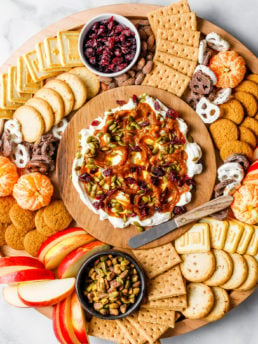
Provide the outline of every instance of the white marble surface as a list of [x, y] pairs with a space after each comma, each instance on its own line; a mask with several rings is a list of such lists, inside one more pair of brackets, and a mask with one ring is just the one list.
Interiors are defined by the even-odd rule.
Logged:
[[[117, 0], [34, 0], [0, 0], [0, 63], [4, 62], [10, 54], [31, 36], [43, 28], [59, 19], [81, 10], [91, 7], [124, 2], [153, 3], [164, 5], [170, 4], [170, 0], [143, 0], [137, 1]], [[258, 340], [258, 291], [256, 291], [246, 302], [225, 316], [222, 320], [195, 331], [179, 337], [163, 340], [161, 344], [204, 344], [208, 343], [215, 344], [219, 341], [222, 344], [256, 344]], [[189, 0], [192, 8], [199, 15], [221, 26], [233, 34], [244, 43], [257, 55], [258, 51], [257, 19], [258, 5], [257, 0]], [[16, 309], [6, 304], [0, 295], [0, 344], [56, 344], [57, 342], [53, 334], [51, 322], [32, 309]], [[95, 339], [91, 339], [92, 344], [103, 344], [109, 342]]]

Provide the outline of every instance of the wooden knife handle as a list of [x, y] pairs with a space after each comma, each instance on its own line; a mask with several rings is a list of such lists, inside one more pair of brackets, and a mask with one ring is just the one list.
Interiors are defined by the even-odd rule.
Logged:
[[233, 197], [229, 195], [225, 195], [227, 196], [222, 196], [208, 202], [200, 206], [189, 211], [185, 214], [179, 216], [175, 218], [175, 221], [178, 226], [179, 227], [191, 222], [193, 222], [201, 218], [229, 207], [233, 200]]

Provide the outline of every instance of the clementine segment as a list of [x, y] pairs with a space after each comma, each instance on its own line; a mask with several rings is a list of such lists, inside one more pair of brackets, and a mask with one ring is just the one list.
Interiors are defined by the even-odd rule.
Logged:
[[13, 195], [17, 202], [22, 208], [31, 210], [33, 211], [41, 208], [42, 207], [46, 206], [50, 203], [53, 192], [53, 185], [48, 177], [37, 172], [33, 173], [21, 176], [18, 181], [13, 190]]
[[11, 162], [8, 158], [1, 156], [0, 157], [0, 197], [4, 197], [9, 195], [13, 192], [13, 188], [19, 177], [17, 171], [15, 164]]
[[240, 56], [239, 56], [237, 52], [233, 51], [222, 51], [217, 54], [211, 58], [209, 66], [213, 71], [216, 75], [217, 79], [216, 87], [227, 88], [233, 88], [237, 86], [243, 79], [246, 72], [246, 68], [244, 59]]

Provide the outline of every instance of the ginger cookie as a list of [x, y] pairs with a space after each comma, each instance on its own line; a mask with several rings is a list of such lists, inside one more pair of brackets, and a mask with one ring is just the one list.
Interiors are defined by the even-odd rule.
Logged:
[[35, 218], [35, 223], [37, 231], [41, 233], [43, 235], [49, 237], [59, 231], [51, 228], [45, 223], [44, 218], [44, 214], [43, 214], [45, 209], [41, 209], [37, 211]]
[[205, 284], [209, 286], [218, 286], [226, 282], [231, 276], [233, 272], [233, 264], [231, 258], [228, 253], [222, 250], [213, 249], [212, 251], [215, 257], [216, 263], [216, 265], [215, 270], [213, 274], [208, 280], [204, 281]]
[[45, 224], [54, 230], [62, 230], [68, 227], [72, 220], [71, 216], [68, 212], [64, 204], [61, 200], [55, 200], [57, 201], [53, 201], [50, 205], [45, 208], [43, 213]]
[[31, 106], [37, 110], [41, 115], [44, 121], [45, 127], [45, 132], [47, 132], [51, 129], [54, 124], [54, 114], [52, 109], [48, 102], [43, 99], [36, 97], [32, 97], [34, 98], [29, 99], [26, 104]]
[[183, 261], [180, 265], [182, 274], [188, 281], [195, 282], [201, 282], [206, 280], [212, 276], [215, 270], [215, 258], [212, 252], [210, 250], [209, 252], [201, 253], [197, 253], [185, 254], [181, 255], [181, 257]]
[[35, 226], [35, 222], [34, 220], [35, 216], [34, 212], [21, 208], [18, 204], [14, 204], [11, 208], [9, 212], [9, 215], [12, 222], [17, 229], [22, 230], [26, 232], [31, 230], [36, 227]]
[[254, 82], [258, 84], [258, 74], [250, 74], [247, 76], [247, 80], [253, 81]]
[[246, 155], [246, 157], [250, 160], [252, 160], [253, 152], [252, 148], [245, 142], [244, 142], [237, 140], [232, 140], [234, 141], [229, 141], [224, 143], [220, 150], [220, 154], [221, 158], [223, 161], [227, 159], [230, 155], [235, 154], [239, 154]]
[[223, 144], [229, 141], [237, 140], [238, 138], [238, 128], [235, 123], [228, 119], [222, 118], [224, 119], [220, 119], [215, 122], [211, 124], [209, 128], [213, 139], [216, 146], [219, 150], [223, 145]]
[[248, 275], [248, 266], [245, 259], [242, 255], [235, 253], [231, 254], [229, 253], [230, 256], [233, 262], [233, 273], [229, 280], [225, 283], [221, 285], [222, 288], [227, 289], [236, 289], [238, 288], [245, 282]]
[[70, 70], [69, 73], [77, 75], [85, 85], [87, 89], [87, 99], [90, 99], [98, 94], [100, 87], [100, 82], [97, 76], [85, 67], [77, 67]]
[[39, 111], [38, 111], [33, 107], [29, 105], [23, 105], [16, 110], [13, 117], [15, 119], [17, 119], [21, 126], [22, 136], [23, 134], [23, 140], [32, 143], [36, 141], [44, 134], [45, 130], [45, 124], [43, 119]]
[[244, 117], [244, 109], [240, 102], [236, 99], [232, 98], [227, 102], [221, 105], [220, 104], [220, 108], [223, 118], [228, 119], [232, 121], [237, 124], [240, 124], [242, 121]]
[[244, 282], [238, 289], [238, 290], [245, 291], [251, 289], [255, 287], [257, 281], [258, 271], [258, 263], [255, 258], [249, 255], [245, 255], [243, 256], [246, 261], [248, 268], [248, 274], [247, 278]]
[[215, 321], [220, 319], [229, 311], [230, 305], [230, 299], [228, 294], [227, 291], [222, 288], [218, 287], [212, 287], [212, 289], [214, 296], [214, 304], [210, 312], [204, 319], [205, 320], [209, 322]]
[[248, 80], [244, 80], [238, 87], [237, 85], [236, 91], [242, 91], [250, 93], [255, 96], [255, 97], [258, 101], [258, 84], [253, 81]]
[[24, 243], [24, 248], [26, 251], [26, 252], [35, 257], [37, 256], [39, 249], [42, 244], [42, 243], [48, 238], [36, 230], [32, 230], [25, 235], [23, 243]]
[[257, 101], [255, 97], [251, 94], [246, 92], [240, 91], [239, 91], [235, 93], [234, 96], [243, 106], [247, 114], [247, 115], [252, 117], [256, 114], [258, 107]]
[[0, 223], [0, 246], [2, 246], [6, 244], [5, 236], [5, 232], [8, 225], [5, 223]]
[[240, 126], [239, 128], [240, 138], [239, 136], [240, 140], [241, 141], [248, 143], [253, 149], [254, 147], [255, 149], [257, 140], [255, 135], [250, 129], [243, 126]]
[[255, 135], [258, 136], [258, 120], [257, 120], [254, 118], [246, 117], [242, 123], [242, 124], [240, 125], [248, 128], [253, 131]]
[[9, 212], [11, 208], [16, 202], [13, 197], [9, 196], [5, 197], [0, 197], [0, 223], [6, 224], [10, 224], [11, 222], [10, 215], [9, 217]]
[[23, 250], [24, 248], [23, 239], [24, 241], [24, 236], [26, 235], [27, 231], [25, 230], [18, 229], [12, 224], [8, 226], [5, 231], [5, 240], [7, 245], [12, 248], [18, 250]]
[[200, 283], [191, 283], [187, 285], [187, 293], [188, 305], [186, 309], [182, 311], [183, 315], [187, 318], [192, 319], [200, 319], [208, 315], [212, 308], [214, 304], [214, 295], [212, 289], [204, 284]]

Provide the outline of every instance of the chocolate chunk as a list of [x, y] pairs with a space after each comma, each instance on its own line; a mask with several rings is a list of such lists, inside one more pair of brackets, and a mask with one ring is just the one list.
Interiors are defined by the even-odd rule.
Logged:
[[190, 84], [190, 88], [193, 92], [203, 95], [211, 94], [210, 93], [213, 87], [213, 84], [211, 78], [207, 75], [202, 72], [203, 71], [199, 71], [193, 74]]

